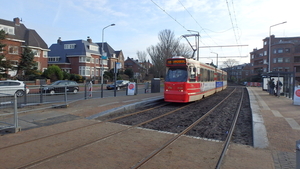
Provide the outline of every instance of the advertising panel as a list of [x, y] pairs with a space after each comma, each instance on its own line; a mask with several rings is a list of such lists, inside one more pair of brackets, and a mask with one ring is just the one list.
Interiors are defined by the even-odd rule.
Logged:
[[300, 105], [300, 86], [298, 85], [299, 86], [295, 86], [294, 95], [294, 105]]
[[135, 82], [132, 82], [128, 83], [127, 91], [127, 95], [135, 95], [136, 85], [136, 83]]

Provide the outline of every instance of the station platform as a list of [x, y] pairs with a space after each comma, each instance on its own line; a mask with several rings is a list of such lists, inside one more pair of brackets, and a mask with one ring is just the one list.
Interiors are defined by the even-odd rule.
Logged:
[[[296, 168], [296, 141], [300, 139], [300, 106], [295, 106], [290, 98], [282, 97], [276, 97], [270, 95], [259, 87], [247, 87], [249, 94], [253, 116], [254, 147], [239, 145], [231, 145], [225, 159], [223, 168], [264, 168], [272, 168], [276, 169], [287, 168]], [[35, 112], [23, 114], [19, 116], [19, 124], [24, 129], [20, 132], [0, 136], [0, 159], [3, 158], [0, 162], [0, 168], [14, 168], [13, 161], [9, 161], [6, 157], [10, 155], [5, 153], [14, 153], [10, 151], [1, 150], [1, 148], [12, 144], [55, 133], [92, 123], [96, 123], [93, 119], [106, 114], [124, 109], [134, 108], [135, 105], [150, 101], [163, 99], [163, 92], [158, 93], [151, 93], [128, 96], [110, 97], [78, 101], [70, 104], [67, 108], [55, 108], [40, 111], [38, 116]], [[165, 165], [175, 169], [179, 163], [188, 168], [194, 168], [200, 160], [196, 158], [193, 163], [193, 158], [185, 160], [179, 155], [177, 163], [171, 164], [167, 159]], [[214, 144], [221, 144], [217, 142], [209, 142], [201, 140], [197, 140], [194, 146], [201, 147], [203, 144], [201, 151], [206, 152], [210, 151], [210, 147], [214, 147]], [[154, 138], [146, 141], [149, 145], [159, 135], [163, 133], [149, 133], [149, 131], [137, 132], [140, 133], [147, 133], [144, 137]], [[199, 151], [191, 152], [194, 148], [187, 148], [183, 154], [193, 154], [189, 157], [196, 157], [200, 158]], [[89, 159], [92, 161], [84, 161], [81, 166], [85, 168], [84, 164], [89, 164], [89, 168], [98, 168], [96, 162], [93, 164], [92, 158], [85, 158], [85, 160]], [[86, 133], [92, 130], [88, 130], [73, 136], [69, 135], [65, 140], [77, 139], [81, 137]], [[52, 118], [63, 117], [66, 122], [54, 123]], [[16, 155], [24, 155], [26, 151], [16, 152], [13, 156], [15, 161], [19, 159]], [[49, 146], [53, 141], [49, 140], [49, 143], [47, 143], [42, 139], [50, 151], [55, 151], [54, 147]], [[116, 158], [112, 158], [111, 161], [106, 161], [107, 165], [115, 162]], [[116, 127], [109, 123], [104, 130], [110, 130], [109, 126]], [[77, 159], [80, 164], [80, 161], [74, 152], [75, 157], [70, 157], [70, 159]], [[195, 140], [195, 138], [185, 138], [189, 139], [188, 143], [192, 143], [191, 139]], [[118, 163], [122, 164], [127, 159], [123, 159]], [[62, 167], [52, 163], [52, 167]], [[149, 168], [156, 168], [160, 166], [153, 165]], [[206, 164], [209, 165], [208, 162], [213, 160], [207, 159]], [[207, 167], [201, 166], [205, 168], [213, 168], [214, 166]], [[32, 146], [38, 145], [42, 143], [36, 143]], [[46, 146], [43, 151], [48, 151]], [[127, 153], [126, 158], [131, 157]], [[120, 145], [126, 144], [124, 141]], [[30, 145], [25, 148], [30, 149]], [[177, 148], [173, 148], [173, 153]], [[99, 132], [98, 129], [93, 132]], [[136, 142], [131, 139], [130, 142]], [[67, 143], [72, 145], [72, 142]], [[98, 152], [103, 154], [103, 151]], [[176, 157], [176, 152], [173, 156]]]
[[293, 105], [293, 100], [282, 96], [278, 97], [271, 95], [267, 92], [263, 91], [261, 87], [248, 87], [249, 95], [250, 98], [253, 117], [254, 146], [254, 147], [261, 148], [269, 150], [272, 155], [274, 164], [274, 168], [278, 169], [281, 168], [296, 168], [296, 141], [300, 139], [300, 106]]

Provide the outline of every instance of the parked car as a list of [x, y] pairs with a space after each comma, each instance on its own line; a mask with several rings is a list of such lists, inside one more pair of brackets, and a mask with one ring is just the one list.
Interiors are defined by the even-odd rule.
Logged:
[[[117, 85], [116, 89], [119, 90], [122, 88], [124, 88], [128, 86], [126, 85], [130, 82], [126, 80], [117, 80], [116, 83], [116, 87]], [[113, 83], [114, 84], [110, 84], [106, 86], [107, 90], [111, 90], [115, 88], [115, 84]]]
[[[0, 96], [13, 96], [15, 93], [17, 97], [20, 97], [24, 95], [25, 93], [25, 83], [23, 81], [13, 80], [8, 80], [4, 81], [0, 81]], [[26, 92], [28, 95], [29, 91], [29, 90], [26, 86]]]
[[51, 93], [49, 94], [54, 95], [56, 93], [64, 93], [66, 88], [67, 90], [67, 92], [71, 92], [75, 94], [79, 91], [79, 86], [77, 82], [68, 80], [59, 80], [54, 82], [49, 85], [46, 85], [42, 86], [41, 91], [41, 92], [46, 93]]

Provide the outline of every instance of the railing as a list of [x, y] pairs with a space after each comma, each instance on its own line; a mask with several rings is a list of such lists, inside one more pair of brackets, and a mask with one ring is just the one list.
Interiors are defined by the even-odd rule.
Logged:
[[[60, 107], [68, 106], [68, 104], [81, 100], [84, 100], [96, 98], [101, 98], [101, 84], [86, 83], [79, 86], [75, 92], [73, 86], [52, 86], [50, 87], [60, 88], [56, 90], [46, 90], [47, 86], [27, 86], [29, 90], [28, 94], [25, 92], [23, 96], [17, 97], [16, 94], [5, 94], [5, 91], [0, 91], [0, 131], [4, 129], [12, 128], [14, 131], [18, 131], [17, 118], [17, 114], [33, 111], [52, 108], [59, 106]], [[127, 95], [127, 85], [116, 92], [113, 90], [106, 90], [106, 86], [103, 87], [104, 93], [103, 97], [108, 97], [123, 96]], [[144, 84], [140, 84], [139, 87], [135, 87], [139, 90], [135, 94], [144, 93], [151, 93], [150, 83], [146, 83]], [[14, 121], [8, 121], [5, 119], [12, 119], [13, 116]], [[26, 91], [26, 85], [23, 90]]]

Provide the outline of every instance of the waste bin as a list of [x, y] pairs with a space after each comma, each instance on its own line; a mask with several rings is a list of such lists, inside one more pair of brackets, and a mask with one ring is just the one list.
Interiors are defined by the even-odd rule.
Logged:
[[160, 91], [160, 78], [153, 78], [151, 81], [151, 93], [159, 93]]

